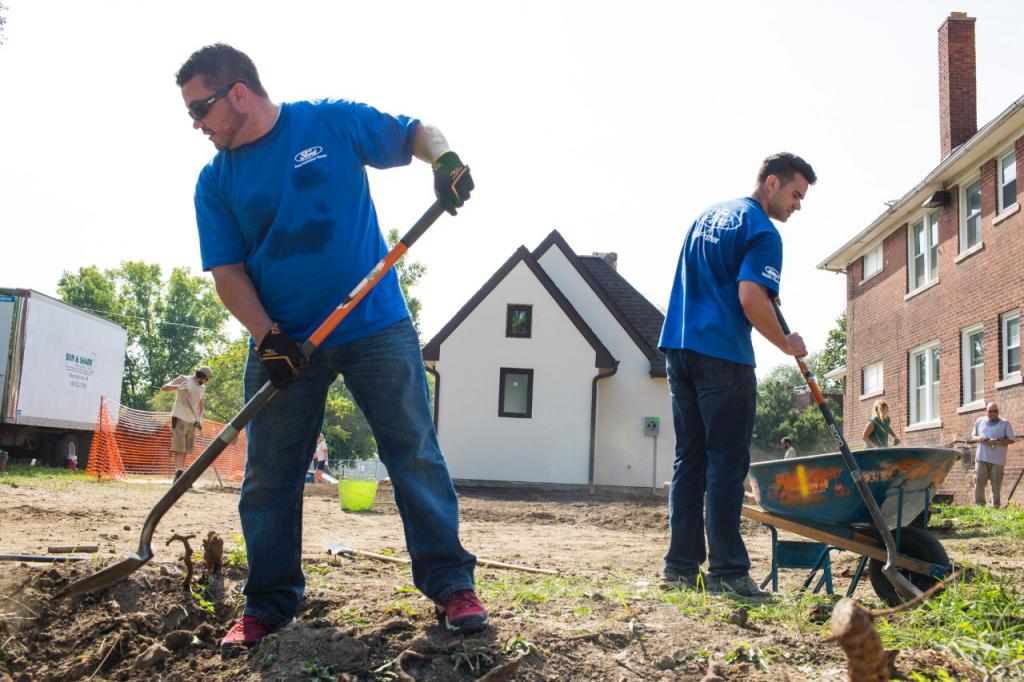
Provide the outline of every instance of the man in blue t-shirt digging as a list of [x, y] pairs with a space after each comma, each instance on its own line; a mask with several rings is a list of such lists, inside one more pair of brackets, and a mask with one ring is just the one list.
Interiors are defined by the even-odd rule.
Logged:
[[408, 165], [413, 157], [432, 164], [436, 194], [452, 215], [469, 195], [456, 193], [449, 178], [465, 169], [440, 132], [409, 117], [384, 114], [367, 105], [337, 99], [276, 104], [270, 100], [248, 55], [221, 43], [194, 52], [175, 76], [194, 126], [208, 136], [218, 152], [199, 174], [195, 202], [203, 268], [211, 272], [221, 301], [253, 336], [243, 382], [247, 401], [269, 380], [285, 393], [260, 411], [249, 424], [247, 461], [239, 508], [249, 564], [244, 613], [220, 643], [226, 655], [254, 647], [269, 633], [291, 623], [304, 593], [301, 553], [303, 483], [323, 421], [328, 388], [340, 373], [371, 427], [390, 476], [405, 532], [415, 586], [438, 605], [439, 617], [453, 632], [473, 631], [485, 627], [488, 615], [474, 592], [475, 557], [463, 548], [458, 537], [458, 508], [454, 488], [434, 431], [418, 339], [394, 271], [388, 272], [306, 361], [299, 346], [387, 253], [370, 194], [366, 169]]
[[[810, 165], [797, 156], [783, 152], [763, 160], [752, 196], [714, 205], [701, 214], [689, 228], [682, 247], [659, 346], [665, 352], [676, 440], [674, 471], [669, 498], [670, 547], [666, 555], [663, 586], [672, 587], [704, 586], [707, 591], [748, 599], [766, 596], [749, 577], [750, 561], [739, 531], [745, 479], [750, 465], [749, 447], [755, 415], [756, 387], [751, 331], [752, 327], [788, 355], [806, 356], [805, 344], [797, 333], [784, 334], [770, 300], [778, 294], [782, 264], [782, 241], [770, 218], [784, 223], [797, 210], [816, 177]], [[710, 570], [705, 578], [699, 570], [707, 557]]]

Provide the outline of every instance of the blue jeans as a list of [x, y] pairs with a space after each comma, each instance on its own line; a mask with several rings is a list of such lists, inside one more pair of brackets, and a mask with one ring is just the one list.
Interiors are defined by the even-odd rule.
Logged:
[[749, 572], [750, 562], [740, 531], [740, 520], [744, 491], [743, 483], [750, 466], [749, 446], [755, 417], [756, 381], [753, 367], [682, 349], [667, 349], [667, 370], [676, 439], [676, 454], [669, 498], [670, 547], [665, 557], [665, 571], [681, 575], [694, 575], [707, 556], [705, 544], [706, 529], [710, 575], [724, 578], [744, 575]]
[[[306, 371], [256, 415], [247, 428], [248, 452], [239, 508], [249, 565], [245, 612], [279, 627], [292, 619], [303, 596], [305, 583], [301, 565], [303, 495], [305, 478], [322, 425], [328, 388], [340, 372], [375, 435], [380, 455], [390, 476], [411, 559], [414, 584], [425, 596], [439, 602], [455, 591], [474, 588], [475, 557], [461, 546], [458, 535], [458, 507], [454, 487], [439, 447], [429, 407], [428, 392], [417, 334], [408, 318], [367, 337], [339, 346], [316, 350]], [[247, 401], [265, 383], [268, 374], [251, 350], [244, 377]]]

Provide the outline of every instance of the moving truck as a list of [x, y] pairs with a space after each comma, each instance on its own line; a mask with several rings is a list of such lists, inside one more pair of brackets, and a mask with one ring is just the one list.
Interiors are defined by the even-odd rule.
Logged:
[[77, 455], [79, 467], [84, 469], [98, 415], [102, 395], [120, 403], [127, 338], [127, 331], [115, 323], [33, 290], [0, 288], [0, 447], [12, 456], [32, 457], [54, 466], [63, 466], [69, 455]]

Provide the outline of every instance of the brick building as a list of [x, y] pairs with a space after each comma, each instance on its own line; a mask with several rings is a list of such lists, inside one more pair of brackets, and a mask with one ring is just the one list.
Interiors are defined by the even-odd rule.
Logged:
[[[1024, 253], [1024, 214], [1020, 209], [1020, 177], [1024, 175], [1024, 96], [978, 130], [976, 117], [975, 19], [954, 11], [938, 30], [941, 162], [926, 177], [861, 232], [821, 263], [818, 268], [847, 274], [847, 363], [844, 430], [850, 443], [861, 444], [861, 432], [876, 399], [888, 401], [895, 430], [902, 431], [904, 445], [950, 445], [968, 436], [988, 401], [995, 401], [1019, 434], [1024, 432], [1024, 385], [1021, 378], [1021, 313], [1024, 308], [1024, 285], [1020, 258]], [[973, 502], [973, 448], [963, 448], [967, 456], [952, 470], [942, 492], [955, 494], [958, 503]], [[1003, 486], [1003, 503], [1024, 463], [1024, 442], [1011, 445]], [[1018, 489], [1013, 501], [1024, 503], [1024, 489]]]

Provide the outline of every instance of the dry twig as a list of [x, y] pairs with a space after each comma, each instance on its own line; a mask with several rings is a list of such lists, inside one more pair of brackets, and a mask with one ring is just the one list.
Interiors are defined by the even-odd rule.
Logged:
[[175, 534], [164, 544], [169, 546], [171, 542], [178, 540], [182, 542], [184, 546], [184, 554], [183, 559], [186, 565], [187, 572], [182, 589], [189, 590], [194, 571], [194, 566], [192, 556], [192, 550], [189, 544], [189, 540], [194, 538], [194, 535], [183, 536], [179, 534]]

